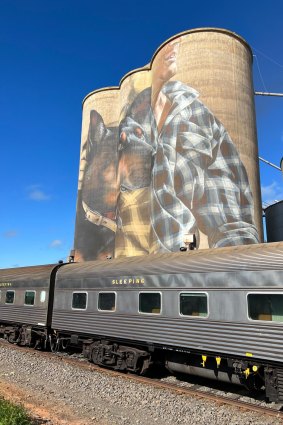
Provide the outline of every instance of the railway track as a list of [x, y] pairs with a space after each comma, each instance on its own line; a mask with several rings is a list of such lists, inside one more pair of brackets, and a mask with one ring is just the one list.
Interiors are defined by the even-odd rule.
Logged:
[[155, 376], [150, 377], [146, 376], [140, 376], [132, 374], [125, 374], [97, 366], [89, 362], [80, 355], [76, 354], [67, 355], [66, 353], [58, 353], [56, 354], [48, 352], [35, 351], [25, 347], [20, 347], [16, 345], [10, 345], [6, 340], [0, 340], [0, 344], [8, 345], [12, 349], [29, 353], [34, 355], [52, 359], [52, 360], [71, 365], [91, 372], [94, 371], [106, 375], [153, 387], [157, 389], [169, 391], [184, 397], [193, 397], [209, 401], [221, 406], [225, 405], [244, 410], [276, 418], [283, 424], [283, 416], [282, 405], [271, 404], [265, 403], [261, 398], [250, 398], [247, 392], [245, 395], [242, 387], [238, 387], [234, 385], [229, 386], [229, 392], [227, 395], [227, 384], [217, 383], [216, 388], [213, 381], [201, 379], [202, 385], [196, 384], [196, 378], [183, 380], [179, 380], [171, 376], [158, 378]]
[[95, 369], [97, 371], [115, 376], [123, 377], [124, 379], [134, 381], [146, 385], [154, 386], [155, 388], [172, 391], [178, 394], [188, 397], [196, 397], [211, 401], [218, 405], [228, 405], [242, 409], [248, 410], [280, 419], [283, 421], [283, 411], [281, 411], [282, 405], [274, 405], [276, 407], [273, 407], [269, 404], [265, 403], [265, 406], [259, 405], [260, 402], [256, 399], [253, 401], [244, 401], [237, 398], [242, 396], [231, 392], [231, 396], [219, 394], [220, 390], [218, 389], [216, 394], [211, 392], [211, 388], [207, 387], [205, 390], [201, 389], [205, 387], [194, 384], [190, 387], [186, 385], [188, 382], [180, 381], [177, 383], [167, 382], [161, 379], [140, 376], [129, 374], [122, 374], [119, 372], [103, 369], [95, 365], [91, 365], [91, 369]]

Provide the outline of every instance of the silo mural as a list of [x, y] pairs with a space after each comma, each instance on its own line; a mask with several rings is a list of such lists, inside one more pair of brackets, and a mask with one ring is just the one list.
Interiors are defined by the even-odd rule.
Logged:
[[80, 169], [75, 240], [75, 261], [99, 258], [142, 255], [160, 252], [179, 251], [187, 238], [194, 237], [197, 248], [203, 248], [258, 243], [262, 237], [257, 145], [251, 71], [252, 59], [250, 48], [244, 40], [235, 34], [225, 30], [215, 29], [198, 29], [185, 32], [168, 40], [158, 49], [149, 65], [128, 74], [123, 78], [119, 87], [100, 90], [90, 94], [84, 101]]

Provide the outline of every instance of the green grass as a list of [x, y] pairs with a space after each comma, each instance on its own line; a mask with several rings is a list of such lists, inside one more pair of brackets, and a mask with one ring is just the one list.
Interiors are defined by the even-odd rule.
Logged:
[[0, 425], [32, 425], [32, 423], [29, 418], [27, 414], [23, 408], [12, 404], [0, 398]]

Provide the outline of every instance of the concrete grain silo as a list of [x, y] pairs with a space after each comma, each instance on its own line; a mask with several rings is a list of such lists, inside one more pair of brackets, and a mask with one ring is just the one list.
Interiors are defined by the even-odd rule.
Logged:
[[176, 37], [182, 35], [178, 61], [178, 71], [175, 78], [185, 82], [199, 92], [201, 100], [209, 107], [214, 114], [224, 125], [236, 146], [247, 171], [254, 201], [255, 220], [261, 242], [263, 237], [262, 228], [261, 198], [259, 173], [258, 152], [252, 70], [253, 58], [251, 48], [243, 38], [233, 32], [222, 29], [208, 28], [201, 28], [185, 32]]
[[91, 92], [84, 100], [78, 201], [75, 242], [75, 260], [86, 260], [98, 258], [141, 255], [179, 250], [185, 239], [195, 235], [198, 248], [203, 248], [254, 243], [262, 241], [261, 202], [253, 83], [252, 78], [252, 52], [246, 41], [233, 32], [215, 28], [201, 28], [183, 32], [164, 42], [154, 54], [149, 64], [144, 67], [130, 72], [122, 78], [120, 86]]
[[266, 229], [267, 235], [267, 242], [276, 242], [283, 241], [283, 200], [280, 201], [275, 203], [265, 208]]

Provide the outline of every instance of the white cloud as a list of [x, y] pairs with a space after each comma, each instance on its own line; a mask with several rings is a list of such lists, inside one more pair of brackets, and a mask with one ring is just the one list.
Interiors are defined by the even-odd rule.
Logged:
[[264, 186], [261, 187], [262, 199], [264, 203], [271, 204], [275, 202], [275, 201], [279, 201], [283, 199], [283, 187], [276, 182], [274, 180], [270, 185]]
[[49, 245], [50, 248], [57, 248], [62, 246], [63, 244], [63, 242], [61, 240], [57, 239], [53, 240]]
[[18, 232], [16, 230], [12, 229], [10, 230], [9, 230], [3, 233], [3, 237], [8, 239], [17, 237], [18, 236]]
[[50, 196], [45, 194], [42, 190], [35, 190], [29, 193], [29, 199], [37, 201], [42, 201], [51, 199], [50, 198]]
[[27, 186], [28, 198], [29, 199], [35, 201], [46, 201], [51, 199], [51, 196], [47, 194], [42, 190], [40, 185], [32, 185], [28, 187]]

